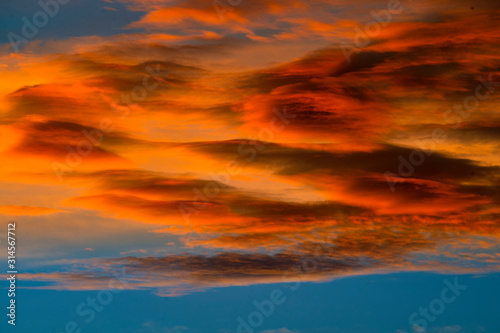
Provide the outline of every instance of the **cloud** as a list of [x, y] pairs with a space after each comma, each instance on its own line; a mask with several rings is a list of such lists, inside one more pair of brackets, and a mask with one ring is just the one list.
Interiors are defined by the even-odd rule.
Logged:
[[458, 333], [462, 331], [462, 327], [459, 325], [454, 325], [452, 326], [446, 326], [434, 329], [435, 332], [450, 333]]
[[[356, 256], [338, 258], [327, 253], [311, 253], [297, 254], [285, 252], [272, 255], [226, 252], [213, 255], [190, 254], [174, 255], [162, 257], [129, 257], [87, 260], [71, 267], [66, 266], [66, 271], [46, 273], [22, 273], [23, 280], [43, 282], [43, 285], [34, 285], [34, 289], [81, 290], [99, 290], [111, 286], [118, 287], [113, 281], [118, 279], [121, 283], [119, 288], [135, 290], [151, 290], [161, 296], [172, 297], [219, 287], [234, 286], [246, 286], [256, 284], [283, 283], [298, 284], [305, 282], [321, 282], [348, 276], [387, 273], [393, 271], [426, 271], [464, 273], [484, 273], [498, 269], [498, 265], [487, 268], [453, 267], [434, 262], [414, 264], [403, 258], [389, 260], [386, 255], [379, 258], [355, 257]], [[391, 262], [391, 266], [385, 265]]]
[[[0, 86], [1, 181], [18, 183], [22, 189], [14, 193], [21, 198], [32, 192], [30, 185], [60, 184], [54, 207], [64, 207], [72, 222], [108, 217], [120, 225], [148, 226], [152, 238], [171, 237], [178, 246], [151, 252], [140, 245], [117, 250], [115, 255], [162, 253], [161, 257], [120, 257], [88, 261], [88, 267], [67, 267], [58, 272], [26, 275], [30, 280], [52, 282], [52, 289], [100, 289], [112, 276], [111, 272], [123, 268], [130, 272], [129, 289], [153, 289], [161, 295], [176, 295], [223, 286], [281, 282], [282, 276], [297, 266], [303, 281], [321, 281], [352, 275], [399, 271], [476, 272], [498, 270], [500, 226], [498, 107], [500, 103], [497, 87], [481, 83], [490, 76], [498, 82], [498, 1], [482, 1], [473, 12], [466, 1], [422, 1], [409, 3], [363, 47], [354, 49], [348, 61], [338, 43], [352, 43], [358, 28], [373, 19], [370, 11], [386, 9], [387, 1], [245, 1], [226, 13], [222, 21], [212, 4], [197, 1], [123, 0], [129, 9], [142, 16], [114, 37], [84, 36], [63, 40], [31, 41], [24, 53], [2, 55], [5, 82]], [[51, 163], [67, 163], [68, 152], [77, 152], [90, 141], [87, 133], [93, 133], [92, 153], [64, 173], [64, 182], [59, 184]], [[4, 214], [36, 215], [62, 212], [39, 198], [30, 200], [29, 207], [8, 205], [0, 207]], [[457, 108], [479, 88], [489, 96], [469, 113]], [[318, 270], [306, 273], [303, 263], [313, 256], [318, 256]], [[98, 136], [102, 121], [108, 119], [115, 129]], [[227, 173], [230, 162], [238, 162], [238, 172]], [[291, 116], [277, 124], [277, 112]], [[394, 182], [395, 192], [389, 189], [387, 171]], [[438, 141], [432, 134], [435, 129], [443, 132]], [[83, 243], [91, 236], [81, 232]]]
[[292, 331], [288, 329], [285, 327], [283, 327], [283, 328], [267, 330], [262, 331], [259, 333], [300, 333], [300, 332], [296, 330]]
[[0, 207], [0, 214], [20, 216], [33, 216], [58, 213], [65, 211], [61, 210], [52, 208], [42, 207], [36, 207], [16, 205], [5, 205]]

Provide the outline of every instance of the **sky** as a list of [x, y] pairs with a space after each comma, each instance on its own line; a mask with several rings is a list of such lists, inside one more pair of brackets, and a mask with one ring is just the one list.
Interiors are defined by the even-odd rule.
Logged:
[[[500, 5], [499, 1], [393, 0], [386, 1], [300, 0], [21, 0], [0, 5], [0, 245], [1, 277], [7, 277], [7, 225], [16, 222], [17, 325], [8, 324], [5, 313], [1, 325], [7, 332], [282, 333], [499, 333], [500, 213]], [[3, 283], [0, 304], [9, 305], [8, 282]]]

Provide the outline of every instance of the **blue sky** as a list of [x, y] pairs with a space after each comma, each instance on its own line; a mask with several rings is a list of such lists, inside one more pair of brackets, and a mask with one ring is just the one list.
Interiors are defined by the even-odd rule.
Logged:
[[[66, 4], [60, 5], [58, 14], [50, 18], [49, 22], [44, 27], [40, 29], [36, 38], [40, 40], [56, 39], [58, 40], [73, 37], [90, 36], [88, 35], [108, 36], [123, 32], [122, 29], [130, 23], [140, 18], [144, 13], [127, 10], [123, 4], [117, 3], [111, 4], [101, 0], [72, 0]], [[32, 23], [33, 15], [43, 9], [37, 1], [27, 0], [22, 0], [14, 2], [2, 4], [2, 10], [0, 14], [0, 43], [6, 43], [9, 41], [8, 36], [9, 31], [20, 35], [23, 24], [22, 17], [27, 17]], [[105, 7], [116, 9], [114, 10], [106, 9]]]
[[[152, 332], [236, 332], [239, 317], [246, 317], [256, 309], [252, 302], [268, 300], [273, 289], [281, 289], [286, 299], [283, 304], [277, 305], [274, 312], [254, 332], [306, 332], [310, 333], [337, 332], [345, 333], [364, 332], [396, 332], [400, 329], [413, 333], [407, 318], [421, 307], [428, 307], [430, 302], [439, 296], [445, 286], [444, 279], [453, 281], [456, 275], [442, 275], [422, 273], [402, 273], [396, 274], [360, 276], [323, 283], [303, 283], [294, 292], [290, 289], [294, 284], [275, 284], [255, 286], [219, 288], [208, 292], [168, 298], [155, 296], [149, 291], [124, 291], [115, 295], [112, 301], [88, 324], [83, 321], [89, 317], [76, 315], [76, 307], [88, 297], [96, 297], [98, 291], [59, 291], [21, 290], [18, 297], [19, 307], [19, 326], [13, 329], [2, 323], [3, 327], [11, 331], [27, 332], [31, 331], [59, 333], [68, 321], [75, 321], [84, 332]], [[497, 274], [485, 276], [459, 275], [458, 280], [468, 288], [433, 321], [429, 323], [428, 332], [497, 332], [500, 328], [496, 315], [500, 309], [500, 294]]]

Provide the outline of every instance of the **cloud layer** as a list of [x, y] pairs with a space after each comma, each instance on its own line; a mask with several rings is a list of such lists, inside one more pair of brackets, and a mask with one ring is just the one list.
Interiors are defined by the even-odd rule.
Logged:
[[[123, 0], [128, 10], [145, 14], [112, 37], [90, 36], [30, 42], [20, 54], [11, 54], [8, 45], [2, 46], [5, 73], [0, 104], [1, 154], [0, 181], [26, 187], [17, 201], [0, 205], [0, 214], [24, 216], [64, 212], [69, 216], [89, 217], [96, 216], [150, 225], [151, 237], [177, 236], [179, 249], [164, 256], [122, 257], [89, 260], [84, 268], [71, 265], [57, 272], [26, 274], [27, 279], [54, 282], [53, 288], [85, 289], [102, 287], [121, 267], [127, 271], [130, 288], [154, 288], [166, 296], [221, 286], [279, 282], [289, 271], [307, 281], [321, 281], [349, 275], [414, 270], [470, 272], [498, 271], [500, 224], [500, 146], [499, 85], [500, 76], [498, 2], [484, 0], [471, 9], [468, 2], [428, 1], [406, 4], [386, 22], [375, 20], [387, 7], [387, 3], [330, 1], [246, 1], [225, 10], [195, 1]], [[23, 202], [39, 200], [28, 189], [34, 185], [57, 185], [58, 200], [49, 208]], [[358, 34], [371, 22], [379, 27], [377, 32]], [[313, 257], [316, 267], [308, 273], [304, 265]], [[122, 254], [148, 252], [124, 247]]]

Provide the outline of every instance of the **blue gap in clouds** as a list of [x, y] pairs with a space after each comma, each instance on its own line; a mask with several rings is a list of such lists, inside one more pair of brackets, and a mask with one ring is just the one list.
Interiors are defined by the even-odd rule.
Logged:
[[[125, 32], [133, 32], [138, 30], [121, 30], [129, 24], [141, 18], [145, 13], [128, 10], [123, 4], [114, 2], [110, 3], [100, 0], [70, 0], [67, 4], [59, 5], [59, 11], [54, 17], [50, 17], [47, 24], [45, 26], [38, 28], [38, 33], [33, 39], [40, 40], [54, 39], [58, 40], [71, 37], [90, 36], [109, 36]], [[22, 20], [23, 15], [33, 24], [33, 16], [38, 12], [42, 10], [37, 0], [18, 0], [16, 1], [2, 1], [0, 5], [0, 43], [9, 43], [8, 34], [12, 32], [22, 37], [22, 28], [24, 24]], [[106, 9], [103, 7], [110, 7], [116, 9], [115, 11]], [[53, 2], [51, 0], [42, 0], [43, 3]]]

